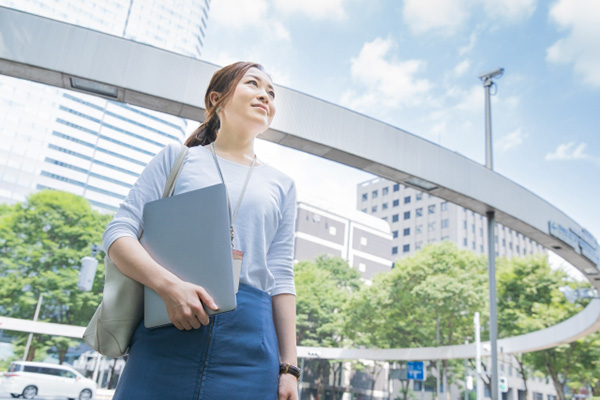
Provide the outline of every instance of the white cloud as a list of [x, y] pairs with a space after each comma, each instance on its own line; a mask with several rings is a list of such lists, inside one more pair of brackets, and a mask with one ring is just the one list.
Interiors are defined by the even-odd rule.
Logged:
[[352, 89], [344, 93], [341, 100], [342, 104], [357, 109], [376, 107], [379, 109], [384, 107], [393, 108], [408, 104], [419, 104], [430, 90], [432, 84], [426, 79], [420, 79], [416, 76], [427, 68], [424, 60], [396, 60], [391, 53], [395, 45], [392, 39], [377, 38], [373, 41], [364, 44], [357, 58], [352, 58], [351, 76], [354, 81], [365, 88], [364, 92], [360, 93]]
[[575, 71], [581, 77], [582, 81], [600, 88], [600, 22], [600, 2], [596, 0], [559, 0], [552, 7], [550, 11], [550, 18], [561, 28], [569, 31], [566, 37], [560, 39], [547, 49], [547, 60], [556, 63], [572, 63]]
[[477, 34], [476, 32], [472, 32], [469, 39], [469, 43], [466, 45], [459, 48], [459, 56], [463, 56], [469, 53], [474, 47], [476, 43], [477, 38]]
[[455, 76], [459, 77], [465, 74], [469, 69], [471, 65], [470, 61], [467, 59], [456, 65], [453, 71]]
[[403, 10], [403, 21], [413, 33], [420, 34], [431, 31], [436, 31], [452, 35], [463, 28], [470, 15], [466, 0], [405, 0]]
[[287, 14], [302, 13], [313, 19], [327, 19], [340, 20], [346, 18], [346, 14], [344, 8], [344, 4], [345, 0], [274, 0], [274, 4], [277, 9]]
[[578, 160], [589, 161], [594, 163], [600, 166], [600, 157], [590, 155], [586, 153], [587, 144], [582, 142], [578, 144], [575, 142], [567, 142], [569, 143], [560, 144], [554, 152], [546, 154], [545, 160], [550, 161]]
[[484, 0], [484, 8], [489, 17], [500, 18], [510, 22], [517, 22], [532, 16], [536, 8], [537, 0]]
[[222, 0], [213, 2], [212, 1], [211, 8], [210, 22], [229, 27], [229, 28], [238, 30], [250, 26], [258, 25], [263, 22], [268, 6], [266, 0], [255, 0], [251, 1], [243, 0]]
[[526, 136], [521, 130], [522, 129], [518, 128], [512, 132], [507, 135], [500, 137], [496, 144], [496, 148], [501, 152], [505, 152], [516, 147], [521, 144]]

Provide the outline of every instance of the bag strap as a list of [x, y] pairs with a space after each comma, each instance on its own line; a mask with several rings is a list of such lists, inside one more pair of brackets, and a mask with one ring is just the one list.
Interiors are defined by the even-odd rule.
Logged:
[[187, 153], [189, 149], [186, 145], [183, 145], [181, 150], [171, 170], [167, 180], [165, 186], [163, 193], [163, 198], [172, 196], [178, 177], [181, 172], [184, 161]]

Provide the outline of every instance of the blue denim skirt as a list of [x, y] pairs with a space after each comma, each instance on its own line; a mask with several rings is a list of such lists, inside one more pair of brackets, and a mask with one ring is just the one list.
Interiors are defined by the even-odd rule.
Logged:
[[188, 331], [181, 331], [172, 326], [150, 330], [144, 327], [143, 320], [134, 333], [127, 362], [116, 389], [113, 400], [128, 400], [137, 399], [152, 400], [179, 399], [186, 400], [255, 399], [276, 400], [279, 374], [279, 361], [277, 337], [274, 329], [271, 296], [265, 292], [247, 285], [240, 284], [237, 296], [237, 307], [235, 311], [211, 316], [209, 325]]

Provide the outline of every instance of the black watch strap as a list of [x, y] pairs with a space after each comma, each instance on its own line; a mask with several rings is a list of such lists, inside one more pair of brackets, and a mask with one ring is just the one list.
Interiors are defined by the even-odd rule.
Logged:
[[290, 374], [294, 376], [299, 380], [301, 372], [299, 368], [295, 366], [288, 363], [281, 363], [280, 366], [279, 373], [282, 374]]

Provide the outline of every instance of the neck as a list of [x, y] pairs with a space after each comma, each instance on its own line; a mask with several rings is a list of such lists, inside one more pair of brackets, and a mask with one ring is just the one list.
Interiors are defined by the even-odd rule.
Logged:
[[255, 155], [254, 148], [254, 136], [250, 137], [249, 135], [236, 135], [226, 131], [221, 130], [217, 135], [217, 138], [214, 143], [215, 150], [219, 155], [234, 159], [234, 160], [243, 161], [247, 160], [252, 161]]

